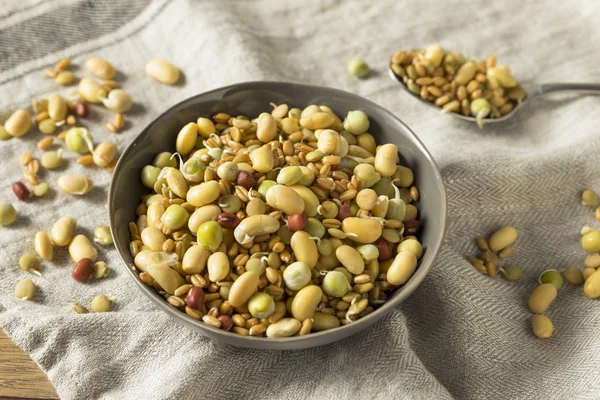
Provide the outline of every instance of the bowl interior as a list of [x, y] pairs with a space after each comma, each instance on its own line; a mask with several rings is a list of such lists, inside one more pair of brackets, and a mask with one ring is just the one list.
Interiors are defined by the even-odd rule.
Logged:
[[[117, 250], [138, 286], [156, 305], [180, 322], [205, 335], [226, 343], [240, 346], [271, 349], [295, 349], [323, 345], [352, 335], [377, 321], [415, 290], [429, 271], [442, 243], [445, 229], [446, 213], [446, 197], [440, 173], [431, 156], [423, 145], [407, 126], [383, 108], [361, 97], [334, 89], [279, 82], [248, 82], [218, 89], [192, 97], [172, 107], [143, 130], [122, 155], [115, 169], [109, 195], [109, 211], [111, 228]], [[420, 190], [419, 215], [423, 227], [420, 236], [425, 252], [414, 275], [405, 285], [398, 289], [386, 303], [374, 312], [349, 325], [300, 337], [270, 339], [255, 337], [246, 337], [213, 328], [193, 319], [170, 306], [160, 295], [140, 281], [132, 268], [133, 260], [129, 251], [130, 236], [127, 223], [135, 220], [135, 211], [142, 196], [150, 192], [140, 182], [140, 171], [146, 165], [151, 164], [156, 154], [163, 151], [174, 151], [176, 136], [184, 125], [201, 117], [209, 117], [221, 111], [234, 115], [243, 114], [252, 119], [261, 113], [272, 109], [270, 103], [285, 103], [292, 107], [303, 108], [310, 104], [327, 105], [342, 119], [350, 110], [362, 110], [368, 114], [371, 125], [369, 131], [376, 138], [377, 144], [394, 143], [399, 147], [401, 164], [411, 167], [415, 174], [415, 183]]]

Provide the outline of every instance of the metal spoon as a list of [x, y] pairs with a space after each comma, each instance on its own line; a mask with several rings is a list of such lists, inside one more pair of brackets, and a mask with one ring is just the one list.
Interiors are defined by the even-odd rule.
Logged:
[[[516, 105], [511, 112], [498, 118], [484, 118], [485, 124], [503, 122], [511, 118], [529, 101], [542, 95], [553, 92], [562, 91], [576, 91], [584, 93], [600, 94], [600, 84], [586, 83], [548, 83], [546, 84], [540, 84], [529, 88], [523, 87], [527, 94], [526, 98]], [[431, 107], [441, 110], [441, 108], [432, 103], [409, 91], [400, 77], [396, 76], [390, 66], [389, 73], [393, 80], [397, 81], [404, 90], [412, 96]], [[448, 114], [460, 119], [473, 122], [476, 122], [476, 118], [472, 116], [467, 116], [453, 112], [449, 112]]]

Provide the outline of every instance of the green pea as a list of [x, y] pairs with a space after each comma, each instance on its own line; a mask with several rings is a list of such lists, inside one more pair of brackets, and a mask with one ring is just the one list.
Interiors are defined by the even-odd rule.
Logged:
[[165, 167], [171, 167], [176, 168], [177, 166], [177, 160], [174, 158], [172, 158], [172, 153], [168, 152], [161, 152], [154, 158], [153, 165], [158, 168], [161, 169]]
[[248, 301], [248, 309], [251, 315], [256, 318], [268, 318], [275, 310], [275, 303], [272, 297], [268, 293], [262, 292], [258, 292], [253, 295]]
[[352, 171], [353, 171], [356, 166], [359, 165], [357, 161], [348, 157], [343, 157], [341, 160], [340, 164], [338, 165], [338, 169], [346, 169]]
[[347, 70], [349, 74], [356, 77], [361, 78], [365, 77], [369, 72], [369, 67], [366, 62], [360, 59], [354, 59], [349, 61], [347, 66]]
[[65, 142], [68, 148], [75, 152], [82, 153], [93, 152], [94, 146], [93, 139], [89, 132], [86, 128], [76, 127], [68, 130], [65, 138]]
[[360, 208], [356, 202], [354, 200], [350, 205], [351, 216], [355, 217], [357, 213]]
[[363, 111], [358, 110], [354, 111], [350, 111], [347, 115], [343, 125], [345, 130], [355, 135], [358, 135], [366, 132], [369, 128], [370, 124], [367, 115]]
[[0, 202], [0, 225], [4, 226], [13, 224], [16, 219], [17, 215], [16, 209], [10, 203], [4, 202]]
[[396, 219], [402, 221], [406, 214], [406, 205], [405, 201], [401, 199], [400, 190], [394, 185], [392, 185], [393, 189], [395, 192], [395, 197], [390, 199], [388, 205], [388, 210], [385, 218], [392, 219]]
[[229, 291], [230, 293], [231, 286], [221, 286], [219, 289], [219, 293], [223, 300], [228, 300], [229, 296]]
[[480, 113], [484, 119], [489, 114], [491, 110], [491, 106], [486, 98], [479, 98], [472, 101], [470, 106], [470, 110], [473, 116], [479, 117]]
[[201, 224], [197, 232], [197, 238], [199, 243], [209, 250], [214, 251], [218, 248], [222, 241], [223, 237], [223, 232], [221, 227], [218, 222], [214, 221], [208, 221]]
[[350, 288], [349, 282], [345, 275], [341, 272], [337, 271], [329, 271], [325, 276], [322, 283], [322, 288], [324, 292], [331, 296], [336, 297], [343, 297], [347, 293]]
[[415, 258], [420, 259], [423, 253], [423, 248], [421, 244], [418, 240], [409, 238], [404, 240], [398, 244], [397, 248], [397, 252], [406, 251], [412, 252], [417, 257]]
[[369, 188], [373, 186], [381, 179], [381, 174], [377, 173], [373, 165], [365, 163], [361, 163], [356, 166], [353, 171], [354, 175], [355, 175], [364, 183], [365, 187]]
[[339, 272], [343, 274], [347, 281], [348, 285], [353, 281], [353, 275], [344, 267], [338, 267], [334, 269], [335, 272]]
[[539, 282], [542, 284], [546, 283], [550, 283], [554, 285], [556, 289], [560, 289], [561, 288], [563, 284], [563, 280], [561, 275], [558, 271], [554, 269], [544, 271], [539, 278]]
[[304, 287], [310, 283], [312, 277], [310, 268], [303, 262], [299, 261], [291, 264], [284, 270], [283, 275], [283, 279], [286, 286], [291, 290], [297, 291]]
[[211, 148], [213, 149], [209, 149], [208, 154], [215, 160], [221, 160], [223, 149], [219, 148]]
[[40, 162], [43, 167], [47, 169], [55, 169], [59, 168], [62, 164], [62, 150], [60, 149], [56, 151], [52, 151], [44, 152], [40, 158]]
[[279, 173], [277, 177], [277, 183], [289, 186], [293, 185], [297, 183], [302, 179], [303, 175], [301, 168], [297, 166], [289, 166], [282, 169]]
[[245, 267], [246, 271], [251, 271], [255, 273], [260, 277], [264, 273], [266, 268], [265, 263], [264, 261], [259, 258], [255, 257], [251, 258], [246, 262]]
[[371, 187], [377, 194], [379, 196], [383, 195], [386, 196], [390, 199], [394, 197], [394, 190], [392, 182], [390, 178], [386, 177], [382, 177], [378, 182]]
[[364, 245], [358, 246], [356, 249], [364, 260], [367, 261], [376, 260], [379, 256], [379, 251], [377, 247], [375, 245], [371, 244], [366, 244]]
[[470, 107], [471, 114], [476, 117], [476, 120], [479, 127], [482, 128], [484, 124], [483, 120], [490, 114], [491, 110], [491, 106], [486, 98], [479, 98], [472, 101]]
[[189, 214], [187, 210], [180, 205], [174, 204], [168, 207], [165, 211], [161, 217], [161, 222], [168, 228], [172, 230], [176, 230], [184, 226], [187, 222], [189, 218]]
[[308, 220], [307, 224], [303, 230], [304, 230], [309, 233], [310, 237], [316, 237], [321, 238], [325, 235], [326, 231], [326, 229], [322, 223], [322, 222], [315, 218], [310, 217]]
[[514, 265], [509, 265], [505, 267], [500, 269], [500, 271], [506, 280], [510, 281], [515, 281], [520, 280], [523, 274], [523, 273], [522, 269], [518, 266]]
[[204, 180], [204, 176], [206, 165], [201, 161], [197, 158], [192, 157], [181, 166], [181, 171], [183, 175], [188, 181], [198, 183], [196, 182], [201, 182]]
[[141, 178], [142, 182], [146, 187], [150, 188], [154, 188], [156, 182], [161, 171], [161, 169], [151, 165], [147, 165], [142, 169], [141, 174]]
[[258, 189], [258, 191], [261, 195], [263, 199], [266, 199], [266, 192], [269, 191], [267, 190], [278, 183], [272, 180], [264, 180], [260, 185]]
[[237, 180], [237, 178], [239, 171], [237, 164], [230, 162], [225, 162], [218, 167], [217, 171], [217, 175], [222, 179], [229, 182], [233, 182]]
[[240, 210], [242, 204], [240, 199], [235, 195], [225, 195], [220, 198], [218, 202], [219, 207], [221, 208], [223, 212], [230, 213], [235, 213]]
[[526, 93], [524, 89], [523, 88], [519, 86], [515, 86], [515, 87], [507, 89], [505, 93], [509, 99], [517, 101], [521, 101], [526, 97]]
[[584, 250], [590, 253], [592, 253], [600, 251], [600, 232], [593, 229], [583, 235], [581, 239], [581, 245]]

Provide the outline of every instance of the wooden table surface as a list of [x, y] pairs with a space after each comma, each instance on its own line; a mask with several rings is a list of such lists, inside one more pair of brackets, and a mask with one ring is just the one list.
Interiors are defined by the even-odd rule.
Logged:
[[29, 356], [19, 348], [0, 329], [0, 399], [58, 399], [56, 392], [46, 376]]

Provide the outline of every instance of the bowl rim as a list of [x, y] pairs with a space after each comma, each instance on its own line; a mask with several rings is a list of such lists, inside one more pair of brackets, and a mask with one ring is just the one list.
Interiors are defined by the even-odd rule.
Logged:
[[[223, 86], [188, 97], [170, 107], [162, 112], [142, 129], [126, 148], [117, 161], [111, 180], [108, 193], [108, 206], [110, 229], [115, 242], [115, 247], [121, 261], [136, 284], [149, 299], [162, 311], [179, 322], [192, 324], [202, 331], [206, 331], [208, 337], [212, 338], [213, 334], [237, 341], [236, 346], [249, 347], [242, 343], [292, 343], [299, 344], [298, 349], [311, 346], [301, 346], [302, 343], [316, 341], [321, 337], [330, 337], [352, 326], [355, 331], [350, 336], [367, 328], [402, 302], [413, 293], [426, 277], [433, 266], [439, 254], [444, 241], [447, 227], [447, 194], [440, 169], [429, 151], [420, 139], [408, 125], [390, 111], [374, 102], [356, 94], [331, 87], [310, 85], [283, 81], [246, 81]], [[410, 279], [402, 288], [402, 293], [382, 305], [371, 313], [350, 324], [323, 331], [310, 333], [309, 335], [274, 338], [251, 336], [244, 336], [210, 326], [185, 314], [174, 308], [152, 288], [144, 284], [126, 260], [118, 241], [114, 218], [116, 207], [113, 197], [117, 176], [127, 156], [134, 151], [138, 142], [144, 139], [151, 127], [161, 120], [167, 114], [184, 103], [218, 92], [243, 88], [261, 89], [262, 85], [271, 86], [285, 85], [294, 88], [317, 91], [324, 89], [342, 96], [350, 96], [356, 100], [377, 108], [383, 113], [402, 125], [414, 140], [417, 147], [433, 167], [436, 185], [441, 192], [442, 200], [440, 205], [441, 225], [439, 239], [430, 247], [434, 253], [429, 263], [419, 265], [416, 271], [423, 275], [417, 280]]]

